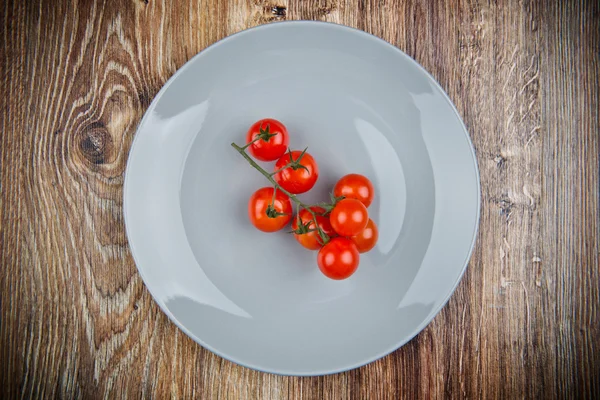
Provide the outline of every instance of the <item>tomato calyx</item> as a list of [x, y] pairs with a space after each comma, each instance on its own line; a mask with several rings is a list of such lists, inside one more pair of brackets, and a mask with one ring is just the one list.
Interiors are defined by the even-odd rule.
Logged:
[[266, 142], [269, 142], [269, 139], [277, 135], [277, 133], [271, 133], [269, 132], [270, 128], [270, 126], [267, 122], [266, 129], [261, 128], [260, 126], [259, 129], [260, 133], [256, 136], [256, 140], [260, 139]]
[[[297, 228], [289, 232], [297, 235], [301, 235], [308, 234], [316, 231], [319, 236], [321, 244], [324, 245], [328, 243], [331, 239], [323, 229], [317, 224], [316, 216], [321, 214], [314, 211], [310, 209], [305, 209], [313, 215], [313, 219], [309, 220], [304, 223], [301, 221], [299, 216], [297, 216]], [[311, 225], [317, 226], [316, 228], [312, 228]]]
[[300, 162], [302, 158], [305, 154], [308, 148], [307, 146], [301, 153], [296, 160], [294, 160], [292, 154], [292, 150], [288, 148], [288, 152], [290, 161], [284, 166], [270, 174], [273, 176], [282, 171], [288, 168], [290, 168], [294, 170], [303, 169], [310, 173], [310, 172], [307, 167], [301, 164]]
[[324, 212], [319, 215], [325, 216], [331, 212], [335, 207], [339, 201], [345, 199], [345, 196], [341, 196], [337, 197], [332, 193], [330, 193], [330, 195], [331, 203], [327, 203], [323, 202], [317, 203], [317, 205], [325, 210]]
[[305, 154], [308, 148], [307, 146], [301, 153], [295, 161], [293, 158], [291, 149], [288, 148], [288, 152], [290, 159], [290, 166], [288, 166], [294, 170], [297, 170], [301, 168], [309, 172], [308, 168], [300, 163], [300, 162], [302, 158]]
[[318, 230], [319, 229], [309, 227], [313, 224], [313, 220], [308, 221], [305, 223], [302, 222], [298, 216], [297, 218], [297, 223], [298, 227], [290, 232], [294, 234], [301, 235], [313, 232]]
[[273, 204], [269, 204], [267, 207], [267, 209], [265, 211], [266, 215], [270, 218], [278, 218], [276, 217], [291, 215], [287, 213], [278, 212], [275, 208]]
[[278, 218], [276, 217], [291, 215], [289, 214], [280, 212], [279, 213], [275, 207], [275, 202], [278, 188], [276, 186], [273, 191], [273, 194], [271, 202], [267, 207], [265, 211], [267, 217], [272, 218]]
[[244, 150], [246, 149], [256, 142], [260, 140], [262, 140], [265, 142], [269, 142], [269, 140], [273, 137], [277, 135], [277, 131], [276, 133], [270, 133], [270, 127], [268, 123], [267, 122], [266, 129], [259, 127], [259, 131], [260, 133], [254, 137], [251, 141], [245, 144], [241, 149]]

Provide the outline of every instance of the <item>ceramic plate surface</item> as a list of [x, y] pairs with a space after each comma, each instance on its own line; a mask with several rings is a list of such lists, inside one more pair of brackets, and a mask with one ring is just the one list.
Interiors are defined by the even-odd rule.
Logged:
[[[395, 350], [421, 331], [442, 308], [459, 282], [468, 262], [478, 227], [480, 190], [477, 164], [468, 133], [450, 100], [427, 72], [403, 52], [374, 36], [343, 26], [314, 22], [286, 22], [261, 26], [228, 37], [197, 55], [174, 75], [155, 98], [139, 126], [128, 160], [124, 192], [125, 223], [130, 246], [141, 276], [157, 303], [176, 325], [203, 346], [236, 363], [264, 371], [292, 375], [314, 375], [338, 372], [366, 364]], [[251, 193], [269, 183], [229, 146], [232, 141], [242, 144], [250, 124], [266, 116], [278, 119], [289, 128], [292, 149], [308, 148], [319, 164], [321, 175], [314, 190], [301, 197], [307, 202], [326, 200], [337, 178], [352, 172], [367, 175], [378, 190], [369, 211], [380, 230], [380, 239], [375, 250], [361, 256], [359, 270], [348, 280], [332, 281], [323, 276], [316, 265], [316, 253], [303, 249], [288, 233], [262, 234], [248, 223], [246, 204]]]

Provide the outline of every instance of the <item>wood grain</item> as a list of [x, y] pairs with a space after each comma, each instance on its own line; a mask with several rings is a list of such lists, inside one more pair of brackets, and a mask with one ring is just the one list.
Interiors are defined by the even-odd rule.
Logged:
[[[600, 4], [596, 1], [565, 2], [456, 0], [441, 2], [414, 0], [255, 0], [147, 1], [7, 0], [0, 7], [1, 224], [0, 385], [3, 398], [214, 398], [298, 399], [431, 398], [600, 398], [600, 213], [599, 209], [600, 123]], [[433, 74], [455, 103], [472, 136], [478, 154], [482, 185], [482, 217], [478, 242], [467, 273], [448, 305], [419, 336], [391, 355], [359, 369], [331, 376], [308, 378], [282, 377], [241, 368], [201, 348], [170, 323], [154, 303], [137, 273], [124, 232], [121, 197], [125, 163], [135, 129], [150, 101], [169, 77], [194, 54], [227, 35], [258, 24], [288, 19], [314, 19], [346, 24], [380, 36], [408, 53]]]

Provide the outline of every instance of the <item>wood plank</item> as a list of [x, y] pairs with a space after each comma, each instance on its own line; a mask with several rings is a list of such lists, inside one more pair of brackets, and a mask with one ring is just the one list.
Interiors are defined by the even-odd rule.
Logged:
[[[35, 2], [6, 1], [0, 8], [0, 127], [0, 225], [0, 385], [3, 398], [313, 398], [338, 399], [440, 397], [510, 398], [515, 397], [600, 397], [600, 250], [598, 240], [600, 229], [600, 87], [600, 3], [593, 1], [564, 2], [456, 0], [445, 2], [385, 0], [213, 0], [170, 3], [160, 0]], [[282, 377], [242, 368], [201, 348], [170, 323], [154, 303], [137, 272], [127, 244], [122, 216], [122, 185], [126, 159], [137, 125], [150, 102], [169, 77], [193, 55], [225, 36], [258, 24], [294, 19], [311, 19], [346, 24], [384, 38], [417, 60], [440, 82], [463, 116], [477, 150], [482, 183], [482, 217], [477, 246], [466, 275], [446, 307], [422, 333], [404, 347], [377, 362], [349, 372], [323, 377]]]

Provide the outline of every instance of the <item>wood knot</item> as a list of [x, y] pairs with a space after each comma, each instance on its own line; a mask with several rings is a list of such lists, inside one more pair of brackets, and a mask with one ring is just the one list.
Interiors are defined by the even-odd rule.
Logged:
[[331, 1], [325, 1], [325, 4], [319, 7], [318, 8], [318, 13], [322, 16], [326, 16], [337, 10], [339, 6], [337, 1], [333, 1], [329, 0]]
[[500, 208], [499, 213], [500, 215], [504, 215], [507, 219], [509, 218], [513, 208], [515, 204], [508, 194], [504, 193], [497, 201]]
[[286, 7], [282, 6], [272, 6], [271, 9], [271, 13], [277, 18], [285, 18], [287, 10]]
[[255, 25], [267, 23], [274, 21], [278, 21], [285, 20], [287, 15], [287, 7], [279, 4], [279, 3], [267, 0], [254, 0], [253, 2], [257, 9], [252, 13], [251, 18], [251, 24]]
[[327, 15], [331, 14], [334, 10], [335, 9], [331, 6], [327, 7], [320, 7], [318, 11], [320, 15]]
[[494, 158], [495, 164], [496, 162], [496, 167], [500, 169], [503, 168], [507, 159], [507, 158], [502, 155], [503, 154], [499, 154]]
[[104, 164], [113, 157], [114, 149], [113, 140], [105, 125], [100, 121], [95, 121], [86, 126], [83, 130], [79, 142], [79, 148], [85, 159], [95, 165]]

